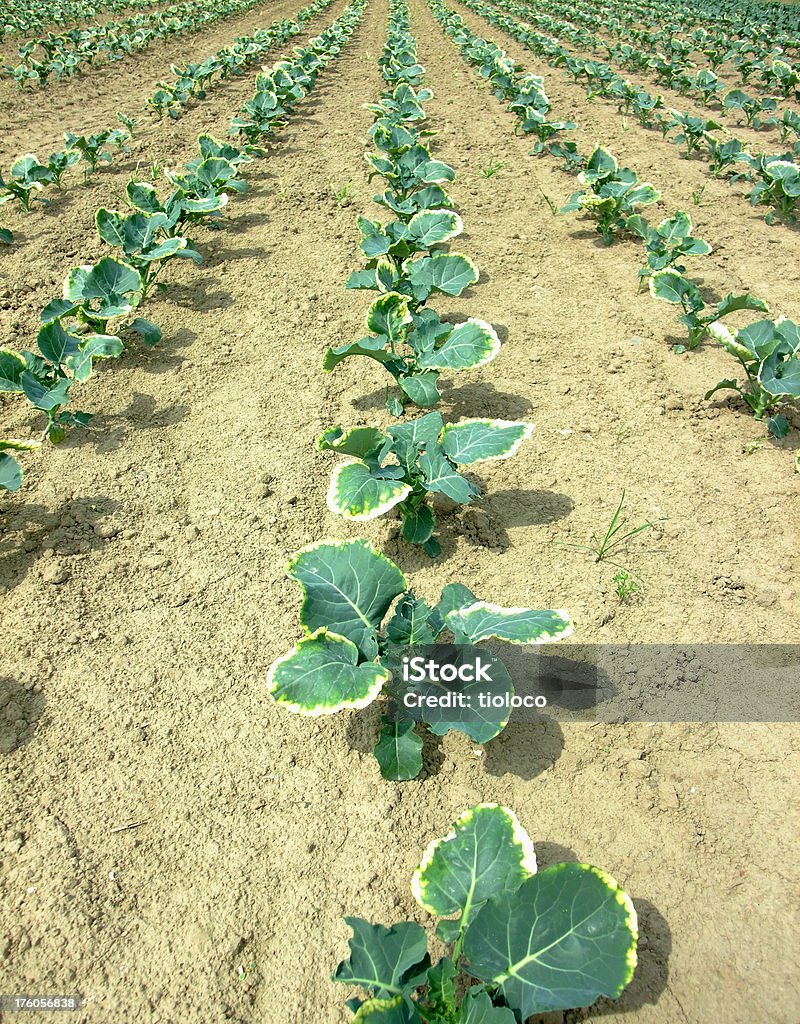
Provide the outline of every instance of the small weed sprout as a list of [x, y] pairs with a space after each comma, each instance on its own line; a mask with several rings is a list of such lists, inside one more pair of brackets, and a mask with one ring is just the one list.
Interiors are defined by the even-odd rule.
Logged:
[[486, 167], [480, 169], [481, 176], [487, 179], [492, 177], [506, 166], [505, 162], [497, 161], [493, 154], [490, 158]]

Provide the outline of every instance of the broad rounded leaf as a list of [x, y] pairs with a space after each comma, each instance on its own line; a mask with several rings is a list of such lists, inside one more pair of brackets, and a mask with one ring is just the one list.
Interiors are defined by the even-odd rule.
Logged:
[[18, 353], [8, 349], [0, 349], [0, 392], [17, 393], [22, 392], [21, 377], [26, 368], [25, 359]]
[[415, 1010], [409, 1007], [408, 1001], [399, 995], [389, 1000], [376, 998], [367, 1000], [360, 1005], [355, 1015], [352, 1019], [351, 1024], [417, 1024], [419, 1017]]
[[17, 461], [11, 456], [0, 451], [0, 488], [13, 492], [18, 490], [22, 484], [23, 480], [23, 472], [21, 467]]
[[495, 803], [483, 803], [471, 808], [459, 817], [448, 835], [430, 843], [412, 877], [412, 893], [419, 904], [430, 913], [440, 917], [458, 914], [461, 925], [468, 925], [487, 900], [504, 893], [512, 893], [537, 870], [533, 844], [513, 812]]
[[394, 599], [406, 589], [406, 578], [394, 563], [361, 539], [340, 541], [321, 541], [303, 548], [290, 559], [286, 573], [301, 586], [304, 595], [299, 619], [308, 632], [326, 627], [356, 643], [364, 657], [371, 660], [377, 653], [375, 634]]
[[394, 291], [380, 296], [371, 304], [367, 317], [367, 327], [374, 333], [398, 342], [404, 338], [407, 326], [413, 322], [408, 309], [407, 298]]
[[435, 405], [441, 397], [437, 387], [438, 373], [432, 370], [398, 379], [399, 386], [412, 402], [416, 405], [423, 408]]
[[417, 213], [408, 223], [408, 233], [420, 248], [429, 248], [436, 244], [442, 243], [460, 235], [463, 230], [463, 224], [459, 215], [452, 210], [434, 209]]
[[588, 1006], [601, 996], [616, 999], [631, 980], [636, 965], [637, 917], [631, 900], [610, 876], [589, 865], [568, 863], [555, 865], [532, 876], [515, 891], [494, 897], [480, 910], [466, 936], [464, 951], [467, 972], [489, 985], [498, 986], [508, 1005], [517, 1010], [522, 1020], [536, 1013]]
[[674, 304], [682, 304], [683, 298], [693, 291], [698, 292], [697, 288], [689, 281], [676, 271], [668, 269], [653, 274], [649, 280], [649, 289], [652, 296]]
[[327, 504], [331, 511], [347, 519], [358, 521], [367, 521], [379, 516], [406, 499], [411, 492], [411, 486], [398, 479], [383, 479], [373, 474], [365, 463], [356, 458], [340, 464], [334, 470], [327, 496]]
[[373, 753], [379, 765], [382, 777], [391, 781], [408, 781], [417, 777], [422, 769], [422, 758], [423, 740], [414, 732], [414, 721], [385, 722], [380, 731]]
[[518, 1024], [513, 1011], [507, 1007], [494, 1006], [487, 992], [476, 986], [474, 990], [468, 991], [465, 995], [461, 1009], [461, 1018], [462, 1024]]
[[419, 467], [423, 473], [426, 488], [431, 491], [442, 493], [458, 504], [467, 504], [479, 493], [468, 480], [460, 475], [450, 461], [437, 450], [423, 452], [419, 460]]
[[452, 296], [459, 296], [465, 289], [478, 281], [479, 275], [477, 268], [469, 258], [461, 254], [439, 253], [433, 256], [414, 260], [406, 264], [405, 268], [415, 299], [423, 302], [432, 292], [436, 291]]
[[427, 939], [423, 928], [414, 922], [400, 922], [389, 928], [372, 924], [357, 917], [345, 917], [345, 921], [354, 933], [349, 941], [350, 958], [338, 965], [332, 980], [362, 987], [374, 995], [386, 999], [404, 995], [421, 979], [420, 974], [427, 969]]
[[374, 427], [365, 426], [352, 428], [346, 431], [337, 426], [328, 429], [317, 439], [316, 446], [319, 451], [330, 450], [363, 459], [380, 451], [386, 441], [386, 437], [381, 431]]
[[375, 699], [388, 678], [388, 671], [375, 663], [358, 664], [358, 649], [351, 641], [323, 628], [300, 640], [292, 650], [271, 665], [267, 679], [267, 688], [275, 700], [291, 711], [307, 716], [329, 715], [344, 709], [365, 707]]
[[479, 461], [500, 460], [513, 456], [522, 444], [533, 432], [534, 426], [525, 422], [485, 419], [468, 419], [445, 426], [441, 439], [442, 447], [446, 455], [454, 462], [461, 464], [471, 464]]
[[501, 347], [501, 343], [493, 327], [482, 320], [472, 318], [464, 323], [456, 325], [440, 347], [423, 356], [419, 361], [420, 366], [429, 369], [440, 369], [461, 370], [475, 368], [485, 365], [495, 358]]
[[507, 608], [480, 601], [469, 606], [451, 611], [446, 616], [446, 625], [466, 636], [473, 644], [492, 637], [515, 644], [527, 645], [558, 641], [572, 634], [575, 626], [565, 610], [538, 610], [523, 608]]

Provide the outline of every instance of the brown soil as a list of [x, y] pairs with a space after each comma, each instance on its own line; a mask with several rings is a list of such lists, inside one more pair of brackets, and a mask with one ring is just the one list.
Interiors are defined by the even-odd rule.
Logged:
[[[795, 725], [545, 725], [511, 728], [480, 757], [464, 737], [447, 737], [419, 783], [382, 782], [369, 749], [376, 711], [309, 722], [279, 711], [265, 693], [266, 666], [297, 638], [297, 591], [282, 575], [286, 556], [312, 539], [364, 535], [401, 564], [419, 594], [434, 599], [443, 583], [461, 580], [489, 601], [571, 609], [579, 642], [800, 642], [794, 563], [799, 539], [795, 431], [777, 443], [734, 402], [703, 403], [704, 390], [733, 369], [730, 358], [710, 345], [680, 359], [668, 347], [678, 328], [672, 308], [635, 293], [640, 251], [632, 242], [601, 249], [581, 220], [551, 217], [541, 192], [561, 203], [574, 186], [549, 160], [535, 160], [489, 89], [480, 89], [421, 1], [412, 0], [412, 23], [435, 98], [428, 106], [436, 151], [458, 171], [452, 191], [467, 228], [458, 246], [481, 267], [482, 281], [469, 295], [437, 307], [492, 321], [507, 344], [494, 363], [447, 388], [444, 414], [530, 418], [537, 433], [515, 458], [480, 471], [488, 493], [481, 507], [444, 519], [444, 556], [435, 564], [401, 544], [391, 519], [355, 530], [327, 513], [324, 498], [332, 459], [314, 453], [314, 437], [330, 423], [387, 423], [380, 370], [354, 361], [325, 376], [319, 366], [325, 346], [359, 336], [368, 298], [343, 286], [358, 261], [356, 214], [377, 215], [362, 159], [385, 29], [386, 3], [375, 0], [348, 49], [252, 173], [223, 230], [198, 233], [206, 264], [170, 271], [170, 290], [147, 305], [166, 340], [102, 370], [80, 393], [95, 427], [28, 459], [25, 488], [0, 500], [0, 583], [3, 589], [2, 871], [5, 991], [82, 992], [89, 1022], [340, 1022], [347, 993], [327, 977], [346, 950], [345, 912], [383, 921], [426, 916], [416, 909], [407, 884], [424, 846], [468, 806], [484, 798], [512, 805], [533, 837], [543, 864], [575, 856], [611, 871], [635, 898], [643, 934], [636, 978], [619, 1003], [562, 1018], [651, 1024], [796, 1024], [799, 991], [789, 879], [798, 854], [792, 804], [800, 743]], [[769, 227], [719, 183], [710, 182], [697, 210], [689, 197], [706, 175], [646, 132], [622, 132], [620, 118], [503, 38], [502, 45], [545, 78], [558, 114], [575, 115], [581, 148], [600, 140], [664, 191], [663, 212], [687, 208], [716, 252], [691, 270], [717, 294], [749, 286], [777, 311], [795, 315], [796, 287], [780, 270], [797, 259], [797, 233]], [[115, 203], [136, 160], [185, 161], [201, 129], [223, 134], [253, 82], [227, 84], [181, 119], [145, 132], [134, 155], [16, 224], [21, 244], [0, 256], [0, 341], [31, 346], [38, 312], [71, 266], [100, 255], [91, 220], [98, 205]], [[624, 487], [631, 518], [669, 516], [662, 530], [641, 535], [624, 560], [643, 582], [640, 598], [622, 606], [613, 594], [612, 569], [552, 542], [581, 542], [606, 525]], [[40, 426], [19, 403], [4, 402], [2, 436], [27, 436]], [[87, 115], [103, 124], [127, 91], [84, 100]], [[26, 132], [24, 147], [45, 149], [57, 111]], [[352, 180], [353, 204], [342, 209], [331, 194]], [[489, 180], [479, 174], [492, 156], [504, 166]], [[269, 9], [270, 20], [291, 11], [286, 2]], [[481, 34], [498, 35], [464, 10]], [[339, 14], [340, 2], [313, 29]]]

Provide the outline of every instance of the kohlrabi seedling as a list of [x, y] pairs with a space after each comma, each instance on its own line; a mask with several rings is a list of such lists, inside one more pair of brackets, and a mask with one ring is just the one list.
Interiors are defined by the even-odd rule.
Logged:
[[[387, 404], [392, 414], [401, 415], [404, 403], [409, 401], [420, 407], [431, 407], [441, 399], [437, 384], [441, 372], [477, 368], [491, 361], [500, 350], [500, 340], [491, 325], [475, 318], [455, 325], [442, 321], [432, 309], [411, 310], [408, 296], [390, 290], [374, 301], [367, 314], [367, 328], [374, 333], [355, 342], [328, 349], [323, 361], [323, 368], [330, 372], [347, 357], [362, 356], [378, 361], [389, 372], [401, 389], [403, 399], [391, 398]], [[416, 260], [409, 276], [409, 286], [426, 299], [433, 290], [457, 296], [468, 283], [477, 279], [477, 273], [468, 259], [447, 254]], [[391, 264], [379, 264], [375, 271], [362, 272], [384, 275], [388, 287], [393, 281]]]
[[357, 427], [344, 432], [339, 426], [327, 430], [316, 442], [320, 450], [328, 449], [351, 457], [334, 469], [328, 494], [328, 506], [335, 513], [353, 521], [370, 521], [395, 507], [402, 518], [402, 539], [422, 546], [432, 558], [440, 553], [440, 545], [433, 535], [436, 525], [436, 518], [428, 495], [443, 494], [458, 504], [467, 504], [480, 493], [459, 471], [457, 467], [511, 457], [533, 430], [533, 425], [520, 422], [484, 419], [469, 419], [445, 426], [439, 412], [431, 412], [413, 421], [388, 428], [385, 433], [373, 427]]
[[25, 212], [30, 212], [33, 200], [45, 187], [53, 181], [53, 174], [47, 166], [40, 164], [37, 156], [33, 154], [27, 154], [12, 163], [7, 182], [0, 175], [0, 203], [15, 199], [19, 202]]
[[590, 157], [586, 169], [579, 174], [578, 179], [581, 184], [588, 187], [574, 193], [561, 212], [582, 211], [597, 221], [597, 230], [607, 244], [612, 244], [616, 233], [626, 230], [628, 219], [638, 207], [650, 205], [658, 201], [660, 194], [650, 183], [640, 183], [635, 172], [627, 168], [620, 168], [615, 158], [602, 147], [597, 147]]
[[645, 267], [640, 270], [639, 277], [643, 279], [650, 277], [653, 272], [671, 267], [681, 273], [685, 272], [686, 266], [678, 262], [687, 256], [707, 255], [713, 250], [706, 241], [692, 236], [692, 224], [689, 215], [681, 210], [671, 217], [661, 221], [656, 227], [651, 226], [641, 215], [633, 215], [627, 219], [627, 229], [638, 235], [645, 241], [647, 248], [647, 262]]
[[353, 916], [344, 919], [352, 930], [349, 958], [338, 965], [332, 980], [365, 990], [367, 998], [352, 998], [346, 1004], [354, 1024], [517, 1024], [539, 1014], [591, 1006], [599, 997], [617, 999], [632, 979], [637, 963], [638, 919], [632, 900], [612, 877], [596, 867], [581, 863], [560, 863], [538, 871], [534, 845], [511, 809], [485, 802], [463, 813], [447, 835], [430, 843], [412, 877], [411, 890], [417, 904], [439, 920], [436, 939], [450, 949], [433, 965], [424, 928], [410, 920], [385, 927]]
[[179, 210], [175, 209], [172, 218], [161, 212], [150, 214], [135, 212], [127, 215], [101, 208], [96, 213], [95, 222], [100, 238], [113, 247], [121, 249], [126, 263], [138, 270], [141, 279], [142, 301], [146, 298], [152, 284], [163, 266], [174, 257], [190, 258], [198, 263], [202, 262], [201, 254], [191, 247], [187, 238], [173, 233]]
[[[401, 569], [362, 539], [343, 541], [324, 540], [302, 549], [289, 560], [286, 573], [303, 589], [300, 620], [305, 635], [290, 652], [274, 662], [268, 671], [267, 688], [275, 700], [290, 711], [307, 716], [331, 715], [341, 710], [363, 708], [375, 701], [391, 678], [392, 653], [409, 646], [437, 644], [442, 636], [451, 636], [456, 645], [473, 645], [492, 638], [516, 644], [538, 644], [562, 639], [573, 632], [573, 624], [566, 611], [506, 608], [478, 600], [466, 586], [448, 583], [434, 607], [412, 594]], [[384, 777], [399, 781], [416, 777], [422, 769], [422, 741], [415, 731], [414, 721], [384, 721], [374, 751]], [[427, 723], [440, 736], [452, 728], [465, 733], [477, 742], [486, 742], [501, 732], [510, 716], [507, 706], [464, 721]], [[514, 693], [510, 681], [504, 692]]]
[[[709, 333], [731, 354], [739, 361], [745, 373], [746, 380], [740, 384], [736, 379], [724, 379], [705, 395], [706, 401], [720, 390], [731, 389], [739, 394], [758, 419], [778, 408], [781, 403], [797, 402], [800, 398], [800, 329], [793, 321], [781, 317], [774, 321], [763, 319], [738, 330], [731, 330], [721, 323], [710, 324]], [[775, 436], [784, 436], [788, 430], [788, 422], [783, 415], [775, 415], [768, 421], [768, 430]]]
[[680, 322], [686, 326], [688, 331], [688, 346], [680, 345], [674, 346], [674, 350], [679, 353], [695, 349], [707, 335], [711, 324], [717, 322], [727, 315], [738, 310], [752, 310], [768, 312], [768, 308], [765, 302], [748, 294], [735, 296], [731, 293], [714, 306], [709, 312], [705, 312], [706, 305], [701, 293], [695, 284], [681, 275], [677, 270], [667, 269], [653, 272], [649, 280], [649, 288], [652, 296], [680, 306], [683, 312], [679, 318]]

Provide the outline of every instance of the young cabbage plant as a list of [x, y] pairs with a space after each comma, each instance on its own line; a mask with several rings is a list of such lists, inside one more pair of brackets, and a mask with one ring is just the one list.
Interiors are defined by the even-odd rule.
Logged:
[[[573, 624], [566, 611], [507, 608], [481, 601], [462, 584], [447, 584], [434, 607], [412, 594], [401, 569], [362, 539], [342, 541], [325, 540], [305, 547], [290, 558], [286, 574], [300, 585], [303, 596], [299, 618], [305, 634], [293, 649], [270, 665], [267, 687], [275, 701], [290, 711], [307, 716], [330, 715], [342, 710], [363, 708], [375, 701], [390, 681], [393, 651], [413, 645], [433, 645], [449, 634], [456, 645], [475, 645], [492, 637], [515, 644], [536, 644], [560, 640], [573, 632]], [[374, 751], [384, 777], [399, 781], [416, 777], [422, 769], [422, 742], [413, 722], [384, 720]], [[439, 736], [452, 729], [466, 733], [476, 742], [486, 742], [501, 732], [508, 720], [508, 709], [486, 711], [484, 718], [427, 724]]]
[[[344, 359], [354, 356], [363, 356], [379, 362], [393, 377], [400, 389], [402, 397], [388, 399], [387, 408], [395, 415], [401, 415], [406, 401], [423, 408], [435, 405], [441, 397], [437, 385], [441, 372], [477, 368], [490, 362], [500, 350], [500, 340], [491, 325], [475, 318], [455, 325], [442, 321], [432, 309], [411, 313], [408, 296], [390, 290], [372, 303], [367, 315], [367, 327], [373, 333], [355, 342], [327, 349], [322, 368], [330, 372]], [[415, 271], [409, 285], [418, 289], [417, 295], [427, 297], [433, 290], [456, 296], [469, 284], [477, 280], [477, 271], [467, 258], [441, 254], [414, 262]], [[392, 266], [386, 263], [376, 269], [375, 274], [385, 273], [388, 285], [392, 280]]]
[[[70, 271], [64, 283], [63, 298], [53, 300], [41, 311], [40, 320], [45, 325], [61, 324], [62, 320], [73, 318], [99, 335], [110, 335], [109, 323], [127, 316], [137, 308], [142, 300], [144, 286], [141, 274], [131, 264], [109, 257], [104, 257], [97, 264], [80, 266]], [[161, 338], [160, 329], [149, 321], [138, 317], [128, 325], [148, 344], [156, 344]]]
[[[717, 321], [709, 326], [709, 334], [722, 344], [725, 349], [739, 361], [745, 373], [746, 380], [741, 384], [736, 379], [726, 379], [720, 382], [705, 395], [706, 401], [719, 390], [732, 389], [739, 394], [758, 419], [776, 410], [781, 403], [797, 402], [800, 398], [800, 327], [783, 316], [774, 321], [767, 319], [759, 320], [739, 330], [731, 330]], [[779, 437], [784, 436], [788, 429], [788, 422], [783, 415], [770, 417], [768, 424], [770, 432]]]
[[54, 181], [52, 172], [48, 167], [40, 163], [37, 156], [33, 154], [27, 154], [12, 163], [7, 181], [0, 175], [0, 204], [16, 198], [25, 212], [29, 213], [34, 199], [48, 185]]
[[81, 160], [81, 155], [77, 150], [71, 149], [67, 149], [51, 154], [47, 160], [47, 168], [51, 175], [51, 179], [58, 189], [62, 189], [62, 181], [64, 173], [70, 168], [76, 165]]
[[437, 521], [428, 495], [442, 494], [459, 505], [469, 504], [480, 492], [458, 471], [458, 467], [485, 461], [506, 459], [515, 454], [524, 440], [533, 433], [533, 425], [522, 422], [484, 419], [468, 419], [445, 426], [439, 412], [431, 412], [407, 423], [389, 427], [385, 433], [373, 427], [358, 427], [344, 431], [339, 427], [329, 428], [317, 441], [318, 450], [331, 450], [351, 458], [337, 466], [333, 473], [327, 499], [331, 511], [352, 521], [368, 521], [396, 508], [402, 520], [402, 538], [410, 543], [420, 544], [431, 557], [437, 556], [442, 548], [433, 536]]
[[59, 320], [42, 325], [37, 340], [39, 352], [0, 350], [0, 391], [25, 396], [34, 408], [46, 415], [47, 423], [42, 435], [54, 443], [62, 441], [68, 428], [87, 425], [91, 418], [89, 414], [65, 409], [72, 399], [68, 391], [75, 382], [82, 382], [91, 377], [94, 359], [118, 357], [124, 349], [118, 337], [93, 333], [79, 334], [63, 327]]
[[101, 239], [113, 247], [121, 249], [126, 263], [138, 271], [141, 281], [141, 302], [145, 299], [160, 270], [172, 257], [189, 258], [198, 263], [202, 262], [201, 254], [191, 247], [187, 238], [173, 234], [174, 220], [161, 212], [150, 214], [138, 212], [125, 215], [100, 207], [95, 218], [97, 230]]
[[751, 205], [767, 205], [773, 207], [764, 219], [769, 225], [778, 222], [789, 224], [797, 222], [800, 209], [800, 164], [777, 157], [767, 157], [761, 156], [752, 159], [751, 164], [760, 175], [761, 180], [756, 183], [750, 195]]
[[712, 138], [709, 142], [710, 169], [715, 178], [724, 175], [732, 182], [744, 177], [750, 177], [745, 173], [732, 174], [733, 165], [745, 161], [749, 162], [752, 158], [741, 140], [735, 138], [720, 142]]
[[639, 215], [628, 217], [627, 228], [642, 238], [647, 245], [647, 263], [639, 272], [639, 277], [643, 280], [651, 276], [653, 272], [670, 267], [683, 274], [687, 268], [680, 261], [685, 257], [711, 254], [712, 248], [706, 241], [692, 236], [692, 224], [689, 215], [681, 210], [674, 215], [660, 222], [655, 228]]
[[672, 141], [677, 145], [686, 145], [686, 157], [689, 158], [704, 145], [708, 146], [713, 137], [709, 132], [723, 128], [720, 122], [710, 119], [706, 119], [689, 115], [676, 109], [670, 109], [671, 121], [666, 129], [666, 133], [677, 128], [679, 132]]
[[[738, 89], [732, 89], [724, 96], [723, 105], [726, 110], [739, 110], [744, 117], [747, 125], [757, 130], [767, 127], [773, 127], [779, 123], [778, 118], [774, 115], [777, 110], [777, 101], [773, 98], [755, 98]], [[770, 116], [764, 117], [765, 112]]]
[[76, 135], [69, 131], [64, 131], [65, 148], [79, 151], [83, 160], [89, 165], [85, 175], [95, 172], [99, 163], [109, 163], [114, 159], [110, 148], [117, 147], [123, 152], [127, 153], [126, 143], [130, 137], [124, 129], [107, 129], [99, 133], [88, 135]]
[[635, 172], [627, 168], [619, 168], [617, 161], [604, 147], [597, 147], [590, 156], [586, 168], [578, 177], [579, 182], [588, 188], [583, 188], [574, 193], [560, 212], [582, 211], [597, 221], [597, 229], [606, 244], [611, 244], [616, 234], [627, 229], [628, 218], [638, 207], [652, 205], [660, 199], [660, 194], [650, 183], [640, 183]]
[[[30, 451], [41, 447], [41, 442], [34, 440], [0, 439], [0, 490], [16, 491], [21, 487], [24, 477], [24, 472], [20, 464], [9, 452]], [[7, 354], [7, 350], [0, 350], [0, 366], [4, 364], [4, 359]], [[0, 391], [4, 390], [1, 378], [0, 380]]]
[[708, 334], [710, 325], [737, 310], [753, 310], [768, 313], [768, 307], [764, 301], [747, 294], [737, 296], [730, 294], [716, 304], [710, 312], [705, 312], [706, 305], [701, 293], [695, 284], [681, 275], [677, 270], [666, 269], [653, 272], [649, 280], [650, 293], [654, 297], [680, 306], [683, 312], [679, 318], [680, 322], [686, 326], [688, 331], [688, 346], [678, 345], [673, 348], [679, 353], [695, 349]]
[[582, 863], [559, 863], [539, 871], [533, 843], [512, 810], [497, 804], [482, 802], [461, 815], [445, 836], [430, 843], [412, 877], [411, 892], [418, 905], [438, 920], [436, 937], [449, 951], [433, 965], [424, 928], [409, 920], [386, 927], [355, 917], [344, 918], [353, 933], [349, 942], [350, 956], [338, 966], [331, 980], [364, 989], [368, 997], [347, 1000], [353, 1024], [518, 1024], [531, 1016], [589, 1006], [601, 997], [617, 999], [631, 981], [637, 964], [638, 919], [633, 903], [614, 878], [598, 868]]

